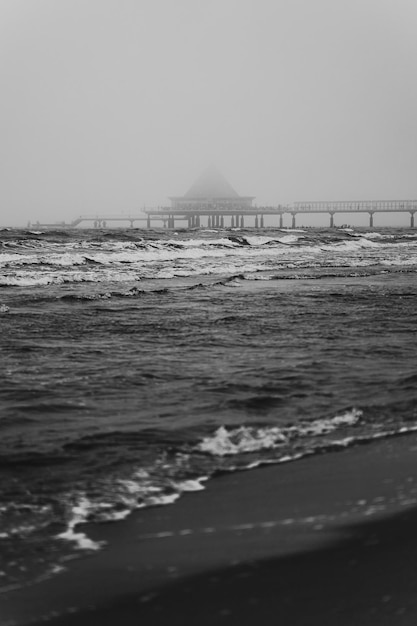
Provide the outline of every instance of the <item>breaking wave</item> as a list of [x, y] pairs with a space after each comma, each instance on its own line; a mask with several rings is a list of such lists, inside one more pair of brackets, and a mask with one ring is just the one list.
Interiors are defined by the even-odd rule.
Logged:
[[197, 446], [198, 450], [218, 456], [223, 456], [276, 448], [284, 445], [297, 438], [319, 436], [329, 434], [343, 426], [352, 426], [358, 423], [363, 413], [357, 409], [352, 410], [332, 418], [301, 422], [295, 426], [258, 428], [243, 426], [230, 430], [221, 426], [212, 437], [206, 438]]
[[21, 239], [3, 242], [0, 258], [0, 287], [40, 287], [50, 285], [109, 282], [118, 283], [141, 280], [182, 278], [205, 276], [230, 276], [243, 273], [246, 278], [258, 278], [260, 273], [282, 270], [289, 272], [302, 269], [309, 271], [313, 268], [324, 270], [332, 267], [369, 268], [381, 266], [387, 268], [417, 268], [416, 238], [375, 232], [363, 233], [333, 231], [328, 233], [293, 232], [256, 235], [242, 234], [231, 234], [226, 237], [217, 237], [205, 232], [205, 237], [193, 239], [184, 235], [175, 239], [143, 239], [123, 241], [107, 240], [54, 241], [38, 239]]

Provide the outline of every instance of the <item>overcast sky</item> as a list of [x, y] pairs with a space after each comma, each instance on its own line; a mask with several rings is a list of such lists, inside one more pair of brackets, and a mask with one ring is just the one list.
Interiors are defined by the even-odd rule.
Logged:
[[165, 205], [169, 195], [182, 195], [206, 166], [214, 163], [241, 195], [254, 195], [258, 204], [274, 204], [305, 200], [358, 199], [413, 199], [417, 197], [417, 0], [0, 0], [0, 222], [23, 225], [28, 220], [52, 221], [73, 219], [80, 214], [131, 212], [145, 205]]

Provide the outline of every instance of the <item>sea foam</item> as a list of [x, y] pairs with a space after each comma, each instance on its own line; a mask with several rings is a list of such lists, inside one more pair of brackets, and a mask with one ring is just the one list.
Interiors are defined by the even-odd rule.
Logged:
[[341, 427], [352, 426], [359, 422], [363, 414], [361, 410], [354, 408], [334, 417], [301, 422], [296, 425], [277, 427], [266, 427], [244, 426], [229, 429], [223, 426], [219, 427], [212, 436], [206, 437], [196, 446], [197, 450], [217, 456], [224, 456], [277, 448], [289, 442], [290, 439], [309, 436], [319, 436], [331, 433]]

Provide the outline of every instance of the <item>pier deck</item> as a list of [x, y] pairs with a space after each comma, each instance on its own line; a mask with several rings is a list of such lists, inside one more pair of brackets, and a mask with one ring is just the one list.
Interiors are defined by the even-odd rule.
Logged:
[[334, 214], [349, 213], [353, 214], [364, 213], [369, 214], [369, 226], [373, 227], [374, 213], [410, 213], [410, 227], [414, 228], [417, 209], [417, 200], [377, 200], [373, 201], [324, 201], [296, 202], [288, 205], [266, 206], [236, 206], [228, 207], [211, 204], [202, 204], [198, 207], [180, 206], [144, 208], [142, 213], [104, 215], [98, 213], [94, 215], [82, 215], [69, 223], [43, 224], [37, 222], [28, 225], [37, 228], [74, 228], [81, 224], [88, 224], [96, 228], [106, 228], [109, 222], [126, 222], [132, 227], [142, 222], [150, 229], [156, 222], [166, 228], [175, 228], [175, 221], [185, 222], [189, 228], [204, 226], [211, 227], [245, 227], [245, 217], [254, 217], [254, 228], [264, 227], [264, 217], [277, 215], [278, 225], [282, 229], [284, 214], [292, 215], [292, 227], [296, 228], [296, 215], [301, 214], [325, 213], [329, 215], [330, 227], [334, 227]]
[[144, 209], [149, 219], [163, 219], [164, 226], [175, 227], [175, 219], [186, 220], [189, 227], [200, 226], [202, 217], [207, 217], [207, 226], [225, 226], [225, 218], [229, 217], [231, 226], [244, 226], [244, 216], [255, 216], [255, 227], [263, 227], [264, 216], [278, 215], [279, 219], [279, 226], [283, 227], [283, 216], [289, 213], [292, 217], [292, 228], [296, 227], [296, 214], [327, 213], [330, 217], [330, 227], [334, 227], [334, 214], [339, 213], [367, 213], [369, 217], [369, 224], [372, 228], [374, 214], [380, 212], [408, 212], [410, 216], [410, 227], [414, 227], [414, 216], [417, 211], [417, 200], [377, 200], [375, 201], [329, 201], [297, 202], [288, 205], [268, 206], [247, 206], [228, 208], [222, 207], [217, 209], [214, 204], [210, 206], [202, 206], [197, 209], [189, 209], [185, 207], [159, 207], [155, 209]]

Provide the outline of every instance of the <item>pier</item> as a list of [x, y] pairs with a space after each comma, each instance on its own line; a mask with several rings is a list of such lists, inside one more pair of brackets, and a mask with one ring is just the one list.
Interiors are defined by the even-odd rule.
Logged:
[[263, 207], [251, 206], [216, 207], [214, 203], [208, 206], [190, 207], [159, 207], [155, 209], [145, 209], [149, 220], [149, 225], [155, 220], [162, 220], [164, 227], [175, 228], [176, 221], [185, 222], [189, 228], [204, 226], [215, 228], [222, 227], [245, 227], [245, 217], [254, 217], [254, 228], [264, 228], [265, 216], [276, 216], [277, 220], [276, 225], [283, 229], [284, 215], [289, 214], [291, 218], [291, 228], [297, 228], [297, 215], [303, 214], [322, 213], [328, 214], [330, 228], [335, 227], [335, 214], [352, 214], [365, 213], [369, 215], [369, 226], [374, 227], [374, 215], [381, 212], [402, 213], [410, 213], [410, 227], [415, 228], [415, 215], [417, 211], [417, 200], [377, 200], [375, 201], [329, 201], [297, 202], [293, 204]]
[[378, 213], [410, 213], [410, 228], [415, 228], [415, 215], [417, 211], [417, 200], [313, 201], [295, 202], [291, 204], [270, 206], [258, 206], [253, 204], [254, 196], [240, 196], [219, 171], [211, 166], [197, 179], [184, 196], [170, 196], [170, 206], [161, 206], [149, 208], [143, 208], [142, 212], [134, 212], [122, 214], [104, 215], [98, 213], [94, 215], [82, 215], [68, 224], [63, 223], [49, 224], [32, 223], [27, 226], [39, 228], [73, 228], [85, 223], [94, 228], [106, 228], [113, 222], [124, 223], [132, 227], [144, 226], [150, 228], [155, 226], [171, 229], [178, 227], [195, 228], [204, 227], [211, 228], [242, 227], [249, 226], [248, 217], [255, 228], [265, 228], [265, 216], [274, 216], [277, 227], [284, 228], [284, 215], [290, 215], [292, 228], [297, 228], [297, 216], [302, 214], [323, 213], [329, 215], [329, 227], [336, 227], [335, 215], [367, 213], [369, 217], [369, 226], [374, 227], [374, 215]]
[[369, 217], [369, 226], [373, 227], [374, 214], [378, 212], [410, 212], [410, 226], [414, 227], [414, 217], [417, 210], [417, 201], [405, 200], [349, 201], [328, 201], [296, 202], [292, 204], [271, 206], [259, 206], [253, 205], [254, 196], [240, 196], [225, 178], [214, 166], [209, 166], [189, 189], [184, 196], [175, 196], [170, 198], [171, 206], [154, 209], [145, 209], [149, 225], [155, 220], [162, 219], [164, 227], [175, 228], [175, 221], [185, 222], [188, 228], [205, 226], [209, 228], [234, 227], [245, 227], [245, 218], [252, 216], [255, 228], [264, 228], [265, 216], [276, 216], [277, 226], [283, 228], [284, 214], [291, 214], [292, 229], [297, 227], [297, 214], [325, 213], [329, 214], [329, 227], [335, 227], [334, 215], [341, 213], [367, 213]]
[[417, 211], [417, 200], [378, 200], [376, 201], [326, 201], [298, 202], [286, 205], [268, 206], [240, 206], [236, 203], [233, 207], [217, 206], [215, 202], [204, 206], [181, 207], [163, 206], [142, 209], [142, 213], [118, 214], [106, 215], [98, 213], [94, 215], [82, 215], [69, 223], [61, 222], [48, 224], [37, 222], [27, 224], [32, 228], [74, 228], [81, 225], [93, 228], [108, 228], [113, 223], [125, 224], [130, 227], [144, 227], [148, 228], [159, 227], [171, 229], [178, 227], [194, 228], [203, 227], [213, 228], [242, 227], [248, 226], [247, 218], [252, 218], [254, 228], [265, 228], [265, 216], [276, 216], [276, 227], [284, 228], [284, 216], [288, 214], [291, 218], [291, 228], [297, 228], [297, 216], [302, 214], [323, 213], [329, 215], [329, 224], [331, 228], [339, 226], [335, 223], [335, 215], [367, 213], [369, 217], [369, 226], [374, 227], [374, 215], [378, 213], [410, 213], [410, 227], [415, 228], [415, 215]]

